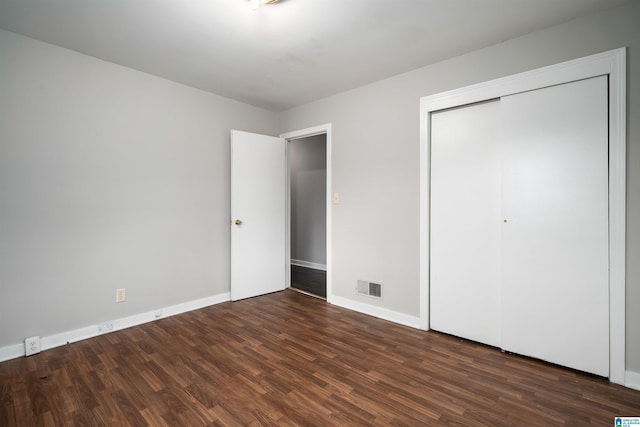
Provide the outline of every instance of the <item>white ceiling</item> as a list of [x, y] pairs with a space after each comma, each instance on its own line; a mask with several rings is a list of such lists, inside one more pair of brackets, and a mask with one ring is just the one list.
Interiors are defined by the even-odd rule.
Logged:
[[0, 0], [0, 28], [18, 33], [214, 93], [276, 111], [283, 110], [521, 35], [570, 20], [576, 17], [622, 4], [627, 0], [287, 0], [255, 10], [250, 9], [248, 0]]

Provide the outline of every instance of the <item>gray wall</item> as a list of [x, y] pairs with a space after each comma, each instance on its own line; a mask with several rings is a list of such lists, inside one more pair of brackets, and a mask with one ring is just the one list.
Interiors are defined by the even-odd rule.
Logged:
[[326, 265], [326, 135], [322, 134], [310, 137], [293, 140], [288, 143], [290, 179], [291, 235], [291, 259]]
[[628, 122], [627, 297], [627, 370], [640, 372], [640, 290], [640, 153], [640, 16], [640, 2], [632, 1], [619, 8], [586, 17], [448, 60], [290, 110], [281, 114], [281, 133], [332, 122], [332, 191], [341, 193], [341, 204], [333, 207], [332, 220], [333, 292], [338, 296], [359, 300], [354, 291], [356, 280], [362, 278], [386, 284], [385, 300], [360, 300], [391, 310], [415, 316], [419, 315], [419, 123], [419, 101], [421, 97], [628, 45]]
[[[276, 114], [5, 31], [0, 33], [0, 347], [22, 342], [29, 335], [46, 336], [218, 294], [229, 292], [229, 132], [231, 128], [277, 135]], [[115, 304], [115, 292], [117, 287], [127, 288], [127, 302]]]

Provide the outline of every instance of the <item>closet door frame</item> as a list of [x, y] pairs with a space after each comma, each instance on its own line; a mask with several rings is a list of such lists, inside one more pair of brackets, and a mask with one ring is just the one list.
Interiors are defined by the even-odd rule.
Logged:
[[527, 91], [599, 76], [607, 76], [609, 83], [609, 317], [610, 341], [609, 346], [610, 360], [609, 381], [625, 385], [625, 319], [626, 216], [626, 47], [594, 55], [438, 94], [421, 98], [420, 113], [420, 327], [429, 330], [429, 315], [430, 203], [430, 124], [432, 112], [498, 98]]

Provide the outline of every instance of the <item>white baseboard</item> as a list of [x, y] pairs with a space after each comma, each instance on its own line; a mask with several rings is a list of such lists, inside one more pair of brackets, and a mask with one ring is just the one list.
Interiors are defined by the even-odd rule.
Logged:
[[[41, 351], [45, 350], [112, 332], [190, 311], [195, 310], [231, 300], [229, 292], [174, 305], [119, 319], [113, 320], [113, 331], [98, 332], [98, 325], [93, 325], [49, 336], [41, 337]], [[335, 305], [351, 310], [421, 330], [419, 317], [406, 314], [333, 295], [329, 297], [328, 302]], [[0, 362], [24, 356], [25, 352], [24, 342], [0, 348]], [[632, 371], [625, 371], [625, 386], [640, 391], [640, 373]]]
[[[98, 330], [98, 325], [93, 325], [48, 336], [41, 337], [40, 342], [42, 351], [86, 339], [149, 322], [190, 311], [225, 302], [230, 300], [230, 293], [228, 292], [208, 297], [190, 301], [118, 319], [113, 320], [113, 330], [102, 332]], [[25, 348], [23, 343], [0, 347], [0, 362], [24, 356], [25, 354]]]
[[387, 309], [372, 305], [333, 295], [328, 297], [328, 302], [335, 305], [368, 315], [386, 320], [416, 329], [420, 329], [420, 318], [417, 316], [413, 316]]
[[313, 269], [326, 271], [327, 270], [327, 266], [325, 264], [321, 264], [307, 261], [291, 259], [291, 265], [297, 265], [295, 266], [305, 267]]
[[640, 373], [632, 371], [626, 371], [625, 374], [625, 386], [636, 390], [640, 390]]
[[[425, 330], [421, 326], [420, 317], [412, 316], [386, 309], [341, 297], [333, 295], [328, 297], [327, 301], [332, 304], [348, 309], [365, 314], [417, 329]], [[640, 373], [632, 371], [626, 371], [625, 376], [625, 381], [624, 386], [631, 389], [640, 390]]]
[[0, 347], [0, 362], [16, 358], [25, 355], [25, 347], [24, 343], [18, 343], [20, 344], [15, 344], [3, 347]]

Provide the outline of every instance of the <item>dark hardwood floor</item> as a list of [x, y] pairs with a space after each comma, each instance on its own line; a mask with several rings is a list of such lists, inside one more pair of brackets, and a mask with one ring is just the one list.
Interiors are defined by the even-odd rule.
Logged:
[[291, 265], [291, 287], [311, 294], [319, 297], [326, 298], [326, 271], [304, 267], [293, 265]]
[[0, 363], [0, 426], [169, 426], [276, 425], [280, 426], [381, 425], [413, 426], [424, 425], [511, 426], [597, 425], [612, 426], [615, 415], [640, 416], [640, 392], [614, 385], [602, 379], [522, 357], [502, 353], [496, 349], [438, 333], [415, 330], [330, 305], [323, 301], [290, 290], [236, 302], [229, 302], [49, 350], [36, 355]]

